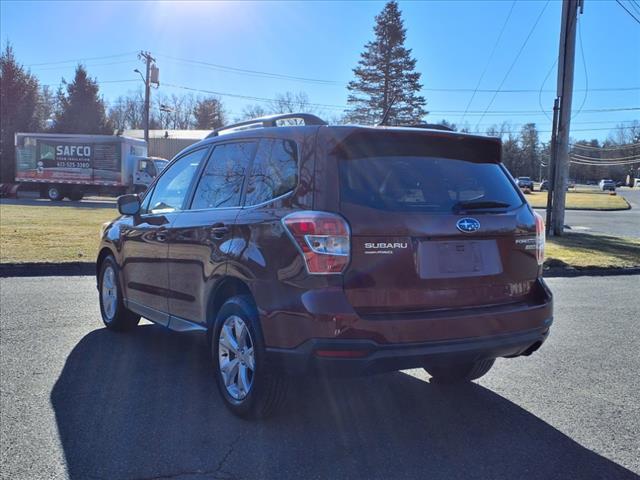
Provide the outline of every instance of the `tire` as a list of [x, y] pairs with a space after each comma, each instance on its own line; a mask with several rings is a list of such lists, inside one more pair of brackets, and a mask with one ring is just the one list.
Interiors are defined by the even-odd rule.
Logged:
[[119, 280], [119, 269], [113, 255], [108, 255], [101, 264], [98, 280], [99, 300], [101, 314], [103, 322], [107, 328], [116, 331], [122, 332], [130, 330], [139, 324], [140, 316], [129, 310], [124, 306], [121, 286]]
[[55, 201], [59, 201], [63, 200], [64, 196], [64, 194], [61, 188], [57, 185], [49, 185], [47, 188], [47, 196], [50, 200]]
[[287, 379], [282, 375], [268, 371], [266, 363], [266, 353], [257, 311], [252, 298], [245, 294], [228, 299], [220, 309], [212, 326], [213, 331], [210, 344], [216, 382], [221, 395], [225, 404], [233, 414], [243, 418], [251, 419], [266, 418], [275, 412], [285, 400], [288, 386]]
[[444, 384], [453, 384], [466, 383], [479, 378], [486, 374], [493, 366], [495, 359], [491, 358], [474, 362], [464, 363], [446, 366], [433, 366], [426, 369], [432, 377], [431, 383]]
[[84, 194], [84, 192], [76, 190], [72, 190], [72, 191], [68, 193], [68, 198], [73, 201], [79, 201], [83, 198]]

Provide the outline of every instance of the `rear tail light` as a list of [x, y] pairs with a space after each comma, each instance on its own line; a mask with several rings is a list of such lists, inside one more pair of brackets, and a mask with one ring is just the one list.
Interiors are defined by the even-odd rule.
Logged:
[[544, 250], [546, 238], [545, 235], [545, 227], [543, 217], [534, 211], [535, 220], [536, 224], [536, 257], [538, 265], [542, 265], [544, 261]]
[[336, 214], [316, 211], [303, 211], [292, 213], [282, 219], [285, 228], [302, 254], [306, 264], [307, 271], [312, 274], [323, 274], [342, 273], [348, 264], [350, 257], [350, 238], [349, 227], [345, 219]]

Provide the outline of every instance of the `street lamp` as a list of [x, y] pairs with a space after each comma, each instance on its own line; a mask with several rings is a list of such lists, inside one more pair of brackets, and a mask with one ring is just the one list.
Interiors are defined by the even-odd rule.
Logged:
[[145, 78], [144, 77], [142, 73], [138, 69], [134, 69], [134, 72], [139, 74], [143, 82], [146, 84]]

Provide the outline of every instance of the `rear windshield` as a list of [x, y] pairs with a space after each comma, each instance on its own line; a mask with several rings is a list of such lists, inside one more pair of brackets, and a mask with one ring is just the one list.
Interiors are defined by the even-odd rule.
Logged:
[[523, 202], [502, 168], [498, 163], [486, 163], [438, 157], [416, 156], [380, 156], [348, 159], [341, 159], [339, 163], [341, 190], [341, 201], [389, 211], [420, 211], [442, 213], [450, 213], [460, 206], [460, 202], [486, 202], [504, 204], [499, 210], [520, 206]]

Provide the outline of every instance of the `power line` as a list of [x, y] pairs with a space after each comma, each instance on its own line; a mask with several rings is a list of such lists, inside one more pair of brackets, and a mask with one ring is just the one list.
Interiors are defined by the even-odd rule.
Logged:
[[636, 22], [640, 24], [640, 19], [633, 14], [622, 2], [621, 0], [616, 0], [616, 1]]
[[115, 58], [124, 56], [137, 54], [137, 51], [129, 52], [118, 54], [95, 57], [85, 57], [78, 59], [60, 61], [50, 62], [36, 63], [25, 65], [25, 66], [29, 67], [45, 65], [54, 65], [66, 63], [75, 63], [90, 60], [99, 60], [104, 59]]
[[581, 160], [577, 160], [572, 156], [570, 156], [570, 162], [572, 163], [579, 164], [587, 166], [622, 166], [633, 165], [640, 162], [640, 157], [634, 160], [622, 162], [585, 162]]
[[[614, 127], [600, 127], [598, 128], [571, 129], [571, 132], [582, 132], [603, 131], [611, 131]], [[517, 130], [498, 130], [498, 133], [503, 134], [511, 134], [516, 135], [522, 133]], [[479, 130], [470, 131], [465, 133], [480, 134], [486, 134], [486, 131]], [[552, 133], [552, 130], [537, 130], [538, 133]]]
[[516, 3], [516, 0], [513, 0], [510, 9], [506, 18], [502, 26], [498, 36], [495, 41], [493, 47], [483, 70], [479, 78], [475, 88], [465, 108], [465, 112], [462, 116], [460, 122], [463, 121], [469, 108], [472, 103], [484, 77], [494, 55], [498, 45], [502, 37], [508, 23], [510, 19]]
[[[98, 81], [96, 82], [98, 85], [114, 83], [125, 83], [136, 82], [140, 82], [140, 80], [138, 79], [123, 79], [121, 80], [110, 80]], [[60, 85], [48, 84], [43, 84], [40, 86], [55, 87]]]
[[637, 1], [631, 0], [629, 0], [628, 3], [629, 6], [631, 6], [635, 13], [640, 14], [640, 6]]
[[[273, 103], [276, 99], [270, 98], [230, 93], [190, 87], [169, 83], [163, 83], [163, 86], [201, 93], [213, 95], [237, 98], [254, 101]], [[468, 111], [467, 115], [542, 115], [538, 110], [528, 111], [524, 110], [520, 111], [515, 110], [511, 111], [486, 111]], [[640, 107], [614, 107], [612, 108], [603, 108], [584, 110], [585, 113], [592, 113], [640, 110]], [[310, 106], [321, 107], [321, 108], [345, 110], [347, 107], [344, 105], [317, 103], [309, 103]], [[463, 113], [463, 110], [431, 110], [430, 114], [458, 114]]]
[[[611, 120], [593, 121], [582, 121], [572, 122], [572, 125], [613, 125], [612, 128], [619, 124], [628, 123], [639, 122], [636, 120], [615, 120]], [[523, 123], [517, 122], [516, 123], [506, 122], [511, 127], [518, 127], [523, 126], [529, 123], [536, 123], [534, 122], [527, 122]], [[484, 123], [479, 125], [482, 127], [490, 127], [495, 125], [495, 123]], [[628, 128], [633, 125], [622, 125], [623, 128]]]
[[[533, 93], [544, 92], [546, 93], [555, 92], [555, 90], [549, 89], [544, 90], [536, 89], [478, 89], [477, 93], [492, 93], [496, 92], [503, 93]], [[464, 93], [477, 91], [475, 89], [469, 88], [423, 88], [422, 91], [452, 92], [457, 93]], [[635, 91], [640, 90], [640, 87], [611, 87], [609, 88], [590, 88], [589, 92], [629, 91]], [[579, 92], [585, 91], [585, 89], [574, 89], [574, 91]], [[551, 67], [551, 71], [557, 62], [557, 58]], [[547, 76], [548, 78], [551, 72], [548, 73]]]
[[573, 153], [572, 156], [577, 159], [581, 160], [606, 161], [620, 161], [637, 160], [640, 156], [636, 155], [629, 156], [625, 157], [607, 158], [600, 158], [585, 156], [578, 154]]
[[614, 151], [621, 150], [629, 148], [640, 148], [640, 143], [635, 143], [633, 144], [629, 144], [621, 145], [614, 147], [596, 147], [588, 145], [574, 144], [570, 144], [571, 147], [590, 150], [605, 151]]
[[[121, 61], [111, 62], [106, 63], [86, 64], [80, 63], [86, 67], [95, 67], [115, 65], [121, 64], [134, 63], [137, 61], [135, 60], [125, 60]], [[74, 68], [77, 66], [75, 65], [68, 65], [64, 66], [58, 66], [52, 67], [36, 68], [37, 71], [60, 70], [63, 69]]]
[[280, 79], [287, 79], [305, 82], [327, 84], [346, 84], [346, 82], [340, 82], [331, 80], [319, 79], [304, 77], [254, 70], [233, 67], [207, 62], [176, 57], [159, 54], [158, 56], [166, 59], [198, 65], [211, 68], [217, 70], [228, 71], [255, 76]]
[[589, 80], [587, 68], [583, 46], [582, 35], [582, 26], [581, 17], [578, 17], [578, 32], [579, 44], [584, 71], [585, 79], [585, 93], [581, 104], [576, 113], [572, 115], [571, 120], [580, 114], [586, 102], [588, 96], [589, 90]]
[[[518, 115], [520, 114], [525, 115], [544, 115], [537, 110], [532, 110], [528, 111], [522, 110], [510, 110], [498, 111], [493, 111], [487, 112], [487, 114], [492, 114], [507, 115], [511, 114]], [[601, 112], [624, 111], [633, 111], [640, 110], [640, 107], [611, 107], [609, 108], [600, 108], [594, 109], [584, 110], [585, 113], [597, 113]], [[460, 113], [463, 111], [457, 110], [447, 110], [433, 111], [433, 110], [429, 113]], [[480, 115], [484, 114], [484, 111], [471, 111], [467, 114], [478, 114]]]
[[[175, 61], [192, 64], [217, 70], [268, 78], [284, 79], [321, 84], [344, 86], [349, 82], [344, 81], [303, 77], [287, 74], [253, 70], [212, 63], [200, 60], [189, 59], [170, 56], [160, 54], [159, 57]], [[490, 89], [468, 88], [433, 88], [425, 87], [420, 90], [424, 91], [466, 93], [472, 92], [481, 93], [492, 93], [496, 92], [505, 93], [536, 93], [539, 89]], [[590, 91], [599, 91], [603, 92], [614, 91], [636, 91], [640, 90], [640, 86], [632, 86], [628, 87], [603, 87], [590, 89]], [[544, 90], [547, 92], [551, 92], [555, 90]]]
[[[538, 94], [538, 103], [541, 111], [546, 117], [550, 122], [552, 122], [552, 118], [548, 115], [544, 108], [542, 104], [542, 96], [543, 88], [548, 78], [554, 69], [556, 65], [558, 60], [557, 57], [556, 57], [551, 67], [544, 78], [544, 79], [540, 87]], [[550, 90], [554, 92], [556, 91], [554, 90]]]
[[[528, 34], [516, 55], [516, 56], [504, 76], [496, 92], [495, 92], [485, 110], [485, 112], [489, 110], [498, 94], [518, 60], [523, 51], [536, 28], [550, 1], [551, 0], [547, 0], [547, 1], [540, 12]], [[484, 116], [483, 114], [477, 124], [479, 124]]]
[[[222, 65], [202, 61], [161, 55], [157, 55], [164, 58], [197, 65], [223, 71], [229, 71], [241, 74], [250, 74], [272, 78], [286, 79], [310, 82], [320, 84], [345, 85], [349, 82], [333, 80], [310, 78], [278, 73], [260, 71]], [[442, 88], [436, 87], [432, 88], [426, 87], [421, 89], [422, 91], [460, 93], [493, 93], [497, 92], [502, 93], [538, 93], [539, 89], [491, 89], [469, 88]], [[46, 65], [52, 65], [83, 62], [89, 60], [97, 60], [109, 58], [115, 58], [138, 53], [138, 51], [120, 54], [98, 57], [91, 57], [55, 62], [37, 63], [26, 65], [28, 67]], [[640, 86], [625, 86], [623, 87], [607, 87], [591, 88], [589, 92], [632, 91], [640, 91]], [[118, 63], [126, 63], [130, 61], [121, 61], [123, 62], [103, 63], [85, 66], [91, 66], [114, 65]], [[71, 66], [65, 66], [63, 67], [56, 67], [50, 69], [67, 68]], [[552, 92], [555, 90], [542, 90], [545, 92]], [[574, 91], [582, 91], [579, 88]], [[137, 60], [132, 60], [129, 62], [134, 62]], [[37, 70], [46, 70], [43, 68]]]

